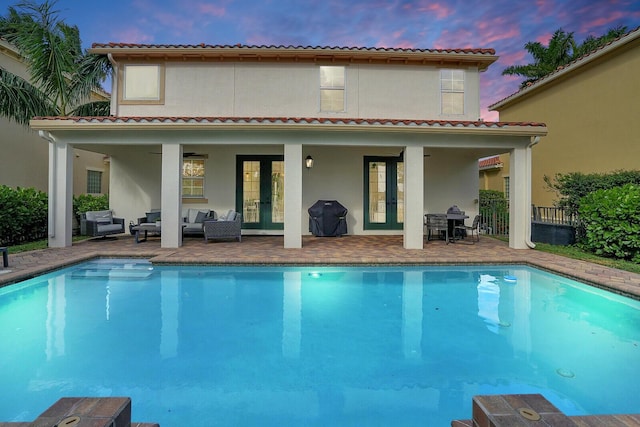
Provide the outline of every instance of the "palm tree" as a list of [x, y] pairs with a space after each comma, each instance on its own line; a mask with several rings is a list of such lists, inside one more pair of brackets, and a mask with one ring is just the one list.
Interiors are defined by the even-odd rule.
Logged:
[[109, 101], [86, 102], [90, 97], [92, 90], [102, 89], [100, 84], [112, 69], [107, 57], [88, 54], [82, 50], [78, 26], [70, 26], [57, 17], [59, 11], [53, 10], [56, 0], [47, 0], [41, 4], [37, 4], [32, 1], [24, 1], [9, 9], [8, 15], [0, 18], [0, 37], [15, 46], [22, 56], [26, 58], [30, 79], [26, 80], [0, 67], [0, 115], [27, 126], [33, 116], [109, 115]]
[[549, 42], [548, 46], [544, 46], [539, 42], [529, 42], [524, 45], [525, 49], [530, 53], [534, 60], [533, 64], [509, 66], [503, 70], [502, 75], [520, 75], [527, 78], [520, 84], [522, 88], [549, 74], [557, 69], [623, 35], [627, 31], [626, 27], [622, 26], [610, 30], [603, 36], [596, 38], [592, 36], [587, 37], [582, 44], [577, 45], [574, 39], [573, 32], [567, 33], [562, 29], [556, 30]]

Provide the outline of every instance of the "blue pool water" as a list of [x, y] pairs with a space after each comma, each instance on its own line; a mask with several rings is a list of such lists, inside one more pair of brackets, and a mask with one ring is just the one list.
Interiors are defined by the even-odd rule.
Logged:
[[99, 260], [0, 289], [0, 421], [31, 421], [62, 396], [131, 396], [134, 421], [158, 422], [165, 426], [449, 426], [452, 419], [471, 418], [471, 397], [478, 394], [541, 393], [567, 414], [636, 413], [640, 407], [640, 302], [596, 289], [559, 276], [522, 266], [310, 268], [286, 267], [154, 267], [141, 261]]

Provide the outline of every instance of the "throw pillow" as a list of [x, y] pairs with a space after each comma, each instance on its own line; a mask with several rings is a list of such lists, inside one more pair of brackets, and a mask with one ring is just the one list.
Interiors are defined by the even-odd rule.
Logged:
[[207, 215], [207, 213], [202, 211], [199, 211], [196, 216], [195, 221], [195, 223], [203, 223], [204, 219], [206, 219]]

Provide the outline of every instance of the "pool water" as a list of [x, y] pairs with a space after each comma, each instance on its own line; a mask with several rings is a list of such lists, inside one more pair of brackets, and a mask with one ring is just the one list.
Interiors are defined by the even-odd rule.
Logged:
[[568, 415], [607, 413], [637, 413], [640, 406], [640, 302], [525, 266], [327, 267], [225, 267], [153, 266], [141, 260], [100, 260], [59, 271], [0, 289], [0, 421], [31, 421], [62, 396], [131, 396], [134, 421], [159, 422], [161, 426], [449, 426], [452, 419], [470, 419], [472, 396], [480, 394], [540, 393]]

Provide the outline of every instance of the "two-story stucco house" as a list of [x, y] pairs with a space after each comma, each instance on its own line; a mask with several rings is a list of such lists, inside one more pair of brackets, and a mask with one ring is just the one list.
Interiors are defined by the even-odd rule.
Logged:
[[[48, 191], [48, 172], [49, 152], [47, 147], [37, 133], [27, 127], [16, 123], [4, 117], [0, 117], [0, 149], [2, 153], [0, 157], [0, 184], [12, 187], [32, 187], [42, 191]], [[102, 154], [83, 150], [76, 150], [74, 154], [73, 184], [74, 194], [102, 194], [108, 192], [109, 172], [108, 158]], [[0, 68], [24, 79], [30, 79], [25, 59], [15, 46], [0, 38]], [[95, 99], [109, 100], [109, 95], [96, 91], [93, 95]]]
[[[640, 27], [557, 70], [545, 77], [489, 107], [499, 112], [500, 120], [516, 121], [520, 118], [544, 122], [550, 128], [544, 144], [540, 144], [532, 149], [532, 203], [541, 206], [552, 206], [559, 196], [550, 191], [544, 181], [545, 176], [552, 178], [557, 174], [579, 172], [587, 174], [640, 169], [640, 127], [638, 99], [640, 92]], [[509, 167], [509, 153], [501, 156], [506, 166], [501, 172], [504, 182], [509, 183], [514, 173]], [[491, 189], [502, 190], [502, 182], [497, 181]]]
[[[526, 122], [506, 123], [480, 121], [480, 74], [498, 58], [492, 49], [418, 49], [218, 45], [148, 45], [111, 43], [93, 45], [91, 53], [108, 55], [114, 67], [112, 117], [37, 118], [30, 124], [51, 144], [51, 180], [56, 183], [55, 202], [50, 208], [52, 228], [49, 246], [70, 246], [70, 149], [90, 147], [111, 155], [110, 204], [116, 215], [131, 221], [153, 207], [162, 209], [162, 248], [182, 245], [181, 213], [184, 206], [209, 208], [221, 213], [234, 208], [243, 215], [244, 234], [283, 234], [285, 248], [301, 248], [302, 236], [309, 233], [307, 209], [318, 200], [337, 200], [348, 209], [348, 234], [403, 234], [405, 249], [422, 249], [424, 212], [443, 212], [454, 203], [472, 217], [478, 210], [478, 159], [507, 151], [512, 154], [511, 248], [528, 247], [530, 147], [546, 134], [546, 125]], [[313, 167], [306, 168], [306, 158], [313, 159]]]

